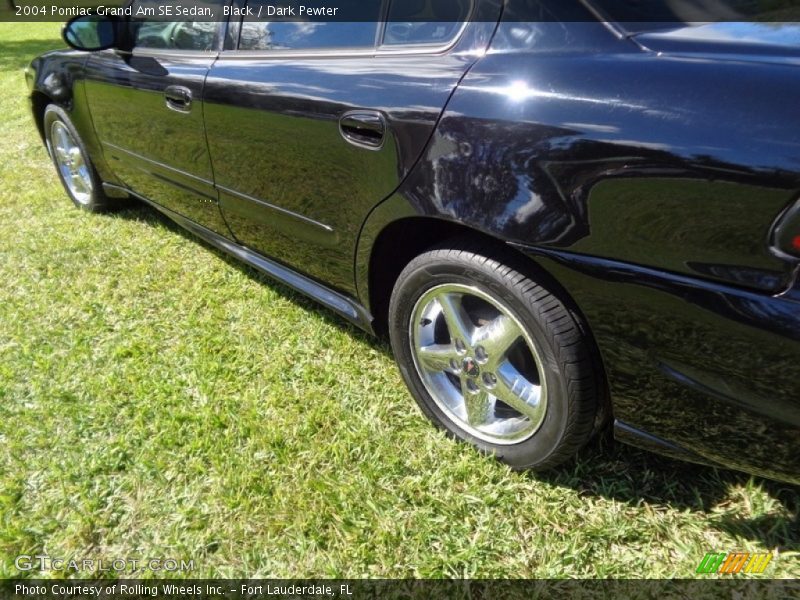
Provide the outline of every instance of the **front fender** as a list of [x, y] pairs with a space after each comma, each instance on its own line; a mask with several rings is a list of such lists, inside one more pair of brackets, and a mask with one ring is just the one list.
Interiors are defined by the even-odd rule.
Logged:
[[89, 53], [70, 50], [60, 50], [43, 54], [33, 59], [25, 72], [26, 82], [30, 91], [31, 112], [40, 134], [44, 142], [43, 119], [46, 105], [55, 104], [62, 108], [69, 116], [87, 148], [100, 177], [105, 182], [115, 184], [121, 183], [106, 162], [98, 139], [96, 135], [86, 96], [84, 82], [85, 67], [90, 57]]

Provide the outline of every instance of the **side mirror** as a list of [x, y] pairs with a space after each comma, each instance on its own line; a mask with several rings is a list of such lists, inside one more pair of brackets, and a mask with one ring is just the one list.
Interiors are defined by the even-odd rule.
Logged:
[[92, 15], [90, 16], [80, 16], [72, 19], [65, 24], [62, 30], [62, 36], [65, 42], [74, 49], [86, 51], [97, 51], [112, 48], [118, 45], [118, 21], [107, 17]]

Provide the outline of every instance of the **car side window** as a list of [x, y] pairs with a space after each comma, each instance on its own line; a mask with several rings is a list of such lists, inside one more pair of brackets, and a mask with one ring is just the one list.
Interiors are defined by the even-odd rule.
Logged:
[[269, 21], [269, 16], [281, 16], [269, 14], [276, 5], [274, 0], [249, 0], [247, 6], [253, 16], [246, 16], [242, 24], [238, 47], [241, 50], [279, 51], [284, 50], [306, 50], [313, 49], [326, 50], [342, 48], [375, 48], [383, 0], [342, 0], [336, 4], [343, 14], [354, 14], [352, 7], [342, 5], [358, 6], [357, 11], [362, 20], [357, 22], [323, 21], [308, 20], [304, 21]]
[[460, 32], [463, 22], [468, 20], [472, 6], [472, 0], [391, 0], [384, 36], [383, 44], [389, 46], [431, 44], [442, 45], [452, 41]]
[[[177, 22], [152, 19], [132, 19], [131, 26], [135, 49], [148, 49], [194, 51], [212, 51], [215, 47], [220, 23], [207, 22], [181, 21]], [[218, 12], [226, 0], [206, 0], [197, 6], [207, 6]], [[152, 0], [137, 0], [133, 3], [133, 7], [157, 7], [159, 2]]]

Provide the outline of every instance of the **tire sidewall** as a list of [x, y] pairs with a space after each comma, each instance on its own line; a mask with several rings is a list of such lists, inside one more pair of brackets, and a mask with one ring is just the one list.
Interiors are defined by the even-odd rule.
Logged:
[[[75, 206], [83, 210], [96, 211], [105, 208], [101, 191], [101, 183], [95, 169], [88, 151], [82, 139], [68, 115], [61, 107], [51, 104], [45, 110], [43, 121], [43, 126], [47, 149], [62, 185]], [[68, 129], [79, 148], [88, 167], [92, 180], [92, 193], [88, 203], [81, 203], [75, 197], [64, 179], [55, 156], [51, 136], [52, 126], [57, 121], [61, 122]]]
[[[470, 442], [482, 451], [493, 455], [510, 465], [519, 468], [533, 467], [544, 462], [559, 446], [569, 422], [569, 398], [556, 351], [550, 340], [553, 333], [548, 330], [547, 318], [535, 319], [532, 314], [538, 312], [535, 303], [532, 307], [522, 293], [520, 286], [512, 285], [494, 269], [499, 265], [490, 261], [479, 267], [465, 260], [444, 259], [415, 267], [414, 261], [398, 280], [390, 307], [390, 336], [393, 350], [403, 377], [424, 413], [452, 436]], [[547, 408], [544, 420], [532, 437], [513, 445], [493, 444], [476, 437], [453, 421], [433, 399], [418, 374], [412, 352], [409, 328], [414, 308], [422, 295], [432, 288], [449, 283], [456, 283], [474, 287], [500, 301], [523, 325], [538, 351], [547, 390]]]

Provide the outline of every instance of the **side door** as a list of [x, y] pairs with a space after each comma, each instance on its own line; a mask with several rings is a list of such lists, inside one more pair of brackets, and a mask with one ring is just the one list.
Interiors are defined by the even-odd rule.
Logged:
[[[225, 24], [217, 22], [170, 22], [154, 20], [132, 20], [129, 26], [133, 44], [132, 54], [125, 54], [112, 50], [94, 54], [87, 63], [86, 92], [95, 128], [105, 157], [117, 176], [133, 191], [216, 232], [229, 237], [229, 232], [220, 214], [203, 122], [202, 100], [204, 83], [210, 67], [218, 55]], [[225, 0], [213, 0], [204, 4], [222, 6]], [[132, 6], [152, 4], [136, 0]]]
[[[205, 88], [204, 105], [208, 141], [223, 214], [238, 242], [345, 292], [355, 293], [353, 266], [356, 243], [360, 228], [371, 209], [396, 189], [424, 150], [447, 100], [468, 68], [488, 45], [501, 11], [497, 0], [357, 0], [343, 0], [337, 4], [346, 15], [350, 4], [356, 6], [361, 21], [271, 22], [245, 17], [210, 71]], [[270, 0], [248, 0], [253, 15], [265, 14]]]

